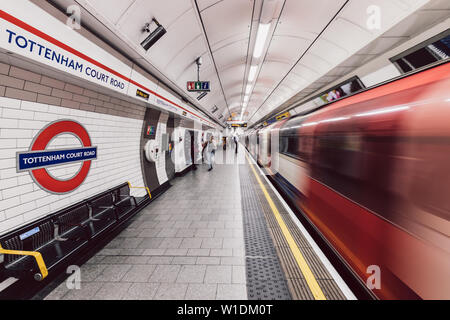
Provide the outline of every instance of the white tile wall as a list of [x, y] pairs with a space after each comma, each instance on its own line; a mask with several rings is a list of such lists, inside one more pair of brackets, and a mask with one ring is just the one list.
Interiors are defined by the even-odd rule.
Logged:
[[[0, 97], [0, 234], [42, 217], [83, 199], [127, 181], [136, 186], [144, 186], [141, 169], [139, 144], [143, 120], [134, 119], [67, 108]], [[69, 119], [77, 121], [83, 125], [89, 133], [93, 145], [98, 147], [98, 158], [92, 162], [91, 169], [86, 179], [80, 187], [71, 193], [60, 195], [51, 194], [41, 189], [32, 179], [28, 172], [17, 173], [15, 155], [17, 151], [27, 151], [34, 136], [47, 124], [58, 119]], [[63, 166], [52, 168], [51, 173], [59, 178], [70, 178], [81, 164], [69, 164]], [[55, 148], [79, 146], [79, 142], [70, 135], [61, 135], [50, 144], [49, 148]], [[133, 189], [132, 194], [139, 196], [145, 195], [145, 189]]]
[[[175, 143], [174, 144], [174, 149], [172, 153], [172, 160], [175, 164], [175, 172], [181, 172], [185, 169], [190, 165], [190, 159], [186, 159], [186, 153], [184, 149], [185, 147], [185, 142], [184, 142], [186, 130], [197, 131], [198, 133], [197, 146], [197, 150], [200, 150], [197, 154], [197, 163], [200, 164], [202, 158], [201, 154], [202, 146], [202, 133], [204, 132], [204, 138], [206, 142], [207, 132], [212, 132], [216, 137], [216, 141], [219, 141], [217, 137], [218, 137], [218, 131], [201, 131], [203, 130], [185, 128], [180, 126], [175, 128], [173, 134], [172, 139]], [[179, 143], [179, 137], [182, 137], [183, 141]]]
[[[167, 123], [169, 117], [168, 113], [161, 112], [159, 120], [157, 125], [156, 136], [155, 138], [161, 150], [162, 146], [162, 135], [166, 133]], [[166, 168], [166, 159], [165, 154], [159, 153], [163, 155], [164, 156], [159, 156], [155, 164], [156, 166], [157, 175], [160, 186], [168, 180]]]
[[[185, 143], [184, 145], [185, 133], [186, 129], [181, 127], [176, 127], [174, 130], [172, 140], [173, 138], [174, 144], [174, 148], [171, 157], [175, 164], [175, 170], [177, 173], [182, 171], [188, 167], [188, 164], [186, 163], [185, 154], [185, 149], [184, 151]], [[183, 140], [180, 142], [179, 140], [180, 136]]]

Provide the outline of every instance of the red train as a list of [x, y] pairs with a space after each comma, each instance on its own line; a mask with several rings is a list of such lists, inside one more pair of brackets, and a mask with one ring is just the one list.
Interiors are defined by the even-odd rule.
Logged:
[[374, 265], [380, 268], [380, 283], [370, 282], [378, 286], [371, 291], [380, 299], [450, 299], [450, 63], [446, 63], [427, 70], [381, 85], [333, 103], [311, 114], [292, 118], [249, 133], [246, 138], [246, 147], [314, 226], [363, 283], [372, 275]]

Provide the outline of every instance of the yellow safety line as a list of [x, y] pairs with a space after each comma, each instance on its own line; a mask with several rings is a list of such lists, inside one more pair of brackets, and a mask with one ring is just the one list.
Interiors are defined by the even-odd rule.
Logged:
[[148, 187], [133, 187], [129, 181], [128, 180], [128, 184], [131, 190], [131, 188], [143, 189], [147, 189], [146, 190], [148, 194], [150, 199], [152, 198], [150, 191]]
[[313, 295], [316, 300], [326, 300], [326, 298], [306, 261], [303, 256], [294, 239], [288, 229], [278, 210], [258, 175], [255, 169], [251, 163], [249, 159], [247, 153], [246, 155], [247, 160], [266, 198], [266, 199], [270, 206], [279, 225], [284, 236], [287, 241], [289, 246], [300, 269]]
[[42, 279], [46, 278], [48, 274], [48, 271], [42, 256], [40, 252], [31, 251], [15, 250], [11, 250], [3, 249], [1, 245], [0, 246], [0, 254], [19, 255], [24, 255], [33, 256], [35, 259], [37, 263], [42, 276]]

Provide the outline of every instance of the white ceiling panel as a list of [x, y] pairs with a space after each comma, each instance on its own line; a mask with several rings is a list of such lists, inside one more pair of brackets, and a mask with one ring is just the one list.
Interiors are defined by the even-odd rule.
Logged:
[[253, 4], [251, 1], [235, 0], [228, 0], [224, 1], [221, 1], [201, 12], [201, 14], [212, 50], [214, 51], [217, 46], [224, 46], [223, 42], [229, 39], [233, 40], [235, 36], [241, 37], [243, 35], [248, 37], [249, 33], [252, 15]]
[[[323, 32], [320, 37], [312, 46], [309, 50], [315, 55], [305, 54], [293, 69], [292, 71], [313, 83], [319, 79], [328, 72], [332, 70], [361, 49], [366, 48], [361, 54], [379, 54], [390, 48], [397, 43], [402, 41], [402, 38], [386, 38], [386, 41], [380, 41], [375, 43], [371, 46], [366, 46], [403, 19], [413, 13], [429, 0], [381, 0], [375, 4], [379, 6], [382, 13], [383, 20], [380, 29], [369, 29], [366, 24], [367, 20], [367, 8], [375, 3], [371, 0], [354, 0], [349, 2]], [[286, 80], [278, 84], [269, 97], [263, 104], [261, 109], [270, 110], [274, 110], [295, 95], [285, 96], [282, 93], [282, 89]], [[320, 82], [309, 87], [315, 89], [319, 88], [324, 84]], [[251, 122], [260, 120], [254, 115], [250, 117]], [[280, 97], [287, 98], [280, 103]], [[335, 70], [333, 76], [336, 76], [339, 71]]]
[[110, 6], [106, 5], [104, 0], [86, 0], [87, 3], [96, 8], [102, 8], [101, 14], [110, 21], [114, 24], [118, 23], [118, 22], [121, 17], [136, 0], [129, 0], [115, 1], [113, 5]]
[[[266, 59], [269, 60], [273, 60], [284, 61], [292, 66], [298, 59], [300, 53], [305, 52], [308, 47], [310, 43], [310, 39], [287, 35], [281, 36], [274, 35], [274, 36], [270, 45], [270, 50], [268, 51]], [[286, 49], [289, 48], [289, 50]]]
[[407, 37], [381, 37], [380, 36], [379, 41], [375, 41], [371, 43], [361, 50], [360, 49], [359, 53], [366, 54], [375, 55], [379, 55], [387, 51], [396, 45], [403, 42], [409, 38]]
[[[215, 61], [220, 72], [224, 71], [228, 68], [239, 64], [245, 66], [247, 50], [248, 40], [248, 36], [247, 38], [241, 39], [219, 48], [213, 51]], [[244, 74], [243, 72], [240, 78], [243, 78]]]
[[337, 60], [339, 61], [348, 57], [350, 53], [344, 42], [340, 36], [337, 40], [334, 36], [330, 39], [325, 37], [318, 39], [314, 45], [309, 51], [314, 54], [318, 57], [330, 63], [332, 63]]
[[[356, 54], [345, 60], [342, 64], [342, 65], [350, 67], [358, 67], [366, 63], [372, 59], [376, 57], [376, 55], [368, 54], [360, 54], [360, 52], [357, 53], [359, 54]], [[333, 81], [328, 81], [331, 82]]]
[[[135, 18], [146, 17], [148, 23], [154, 17], [169, 30], [172, 24], [176, 21], [187, 11], [193, 10], [192, 5], [190, 1], [182, 0], [158, 1], [150, 0], [135, 0], [126, 13], [121, 18], [118, 24], [122, 27], [125, 27], [136, 22]], [[124, 0], [109, 0], [108, 2], [113, 8]], [[105, 5], [105, 1], [98, 1], [103, 3], [101, 7], [102, 9]], [[195, 24], [190, 26], [195, 28]]]
[[224, 0], [197, 0], [197, 1], [200, 11], [202, 11], [208, 8], [209, 7], [219, 3], [223, 1]]
[[388, 37], [396, 37], [409, 36], [413, 36], [423, 31], [425, 26], [430, 25], [430, 22], [438, 21], [449, 17], [450, 1], [446, 0], [445, 1], [448, 5], [449, 9], [433, 9], [425, 10], [415, 13], [409, 18], [402, 21], [394, 28], [383, 35], [383, 36]]
[[304, 1], [288, 0], [285, 4], [275, 35], [280, 36], [287, 35], [312, 40], [321, 32], [325, 25], [329, 22], [339, 9], [345, 2], [345, 0], [324, 0]]
[[178, 52], [182, 51], [192, 42], [202, 35], [202, 31], [198, 25], [192, 26], [192, 23], [196, 21], [196, 16], [194, 10], [188, 10], [176, 20], [175, 20], [167, 30], [167, 36], [163, 36], [156, 44], [147, 51], [147, 55], [152, 62], [159, 66], [163, 67], [176, 56]]
[[[304, 0], [211, 0], [173, 0], [167, 1], [141, 0], [49, 0], [64, 8], [72, 4], [81, 4], [89, 18], [85, 18], [91, 28], [110, 42], [120, 49], [132, 53], [131, 57], [153, 73], [157, 71], [175, 91], [183, 93], [208, 114], [214, 104], [220, 109], [213, 115], [217, 119], [221, 113], [227, 119], [229, 110], [240, 112], [250, 66], [258, 65], [257, 77], [252, 84], [253, 89], [247, 108], [248, 115], [244, 119], [254, 123], [271, 112], [300, 99], [362, 65], [419, 32], [426, 26], [449, 16], [450, 1], [446, 0]], [[148, 34], [142, 30], [145, 23], [150, 22], [154, 16], [168, 31], [157, 43], [146, 52], [139, 44]], [[186, 81], [196, 80], [197, 76], [195, 60], [201, 56], [203, 60], [200, 72], [201, 80], [211, 80], [211, 92], [200, 101], [196, 101], [197, 93], [186, 92]], [[272, 22], [260, 59], [253, 58], [253, 50], [260, 19]], [[377, 5], [382, 11], [381, 30], [368, 30], [367, 25], [367, 7]]]
[[164, 70], [168, 70], [168, 72], [174, 75], [177, 80], [185, 73], [189, 73], [192, 79], [193, 80], [197, 78], [197, 66], [193, 63], [197, 58], [201, 56], [203, 60], [200, 76], [202, 78], [205, 69], [212, 65], [210, 57], [206, 52], [206, 49], [204, 45], [204, 39], [200, 33], [197, 37], [181, 50], [165, 65]]

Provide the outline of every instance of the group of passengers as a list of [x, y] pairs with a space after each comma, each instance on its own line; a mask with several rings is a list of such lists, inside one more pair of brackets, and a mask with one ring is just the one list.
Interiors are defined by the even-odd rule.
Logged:
[[[213, 164], [215, 161], [215, 151], [217, 150], [217, 146], [215, 141], [214, 140], [214, 136], [211, 135], [210, 139], [202, 144], [202, 159], [203, 157], [203, 153], [206, 153], [206, 162], [208, 163], [209, 167], [208, 171], [211, 171], [213, 168]], [[235, 153], [239, 152], [238, 151], [238, 138], [236, 135], [232, 137], [235, 144]]]

